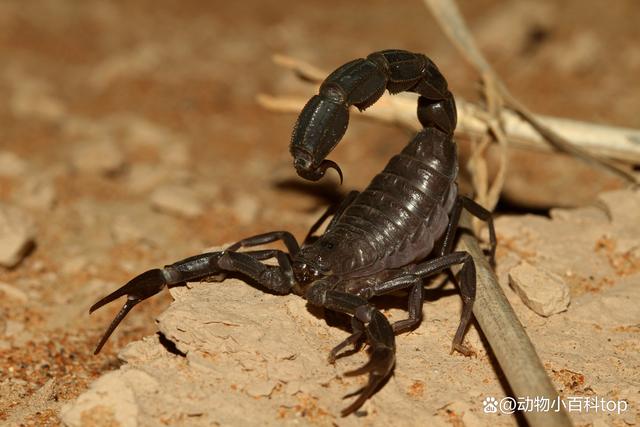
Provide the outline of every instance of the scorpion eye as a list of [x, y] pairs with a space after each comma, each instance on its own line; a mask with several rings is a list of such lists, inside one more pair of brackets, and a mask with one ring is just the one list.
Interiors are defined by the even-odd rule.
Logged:
[[334, 243], [329, 241], [325, 241], [324, 243], [323, 241], [323, 246], [328, 249], [333, 249], [334, 247]]

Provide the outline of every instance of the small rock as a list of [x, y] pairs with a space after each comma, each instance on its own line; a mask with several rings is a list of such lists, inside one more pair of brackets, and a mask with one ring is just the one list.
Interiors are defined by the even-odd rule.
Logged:
[[151, 203], [154, 208], [161, 212], [173, 215], [189, 218], [197, 217], [203, 213], [203, 207], [196, 193], [188, 188], [174, 185], [168, 185], [156, 189], [151, 195]]
[[184, 167], [189, 165], [190, 159], [190, 155], [189, 151], [187, 147], [184, 143], [171, 143], [166, 146], [161, 152], [162, 162], [168, 166], [173, 167]]
[[87, 259], [81, 256], [77, 256], [67, 259], [62, 265], [60, 271], [64, 274], [69, 276], [77, 274], [86, 269], [89, 263]]
[[118, 216], [113, 221], [111, 228], [111, 234], [116, 243], [121, 243], [139, 240], [144, 237], [144, 230], [130, 218], [125, 216]]
[[566, 310], [569, 304], [570, 300], [569, 288], [562, 278], [555, 274], [535, 267], [523, 261], [521, 264], [514, 268], [509, 273], [509, 282], [511, 286], [518, 294], [524, 303], [531, 309], [539, 315], [547, 317]]
[[557, 6], [551, 3], [541, 2], [526, 3], [522, 2], [507, 2], [485, 11], [474, 27], [474, 34], [480, 46], [489, 51], [503, 52], [506, 56], [514, 56], [527, 52], [535, 41], [535, 34], [539, 33], [542, 40], [549, 27], [553, 28], [554, 22], [557, 17]]
[[111, 127], [117, 129], [122, 133], [122, 137], [125, 142], [127, 147], [140, 147], [138, 146], [152, 147], [156, 149], [162, 149], [166, 143], [167, 139], [171, 137], [171, 132], [167, 129], [153, 122], [131, 114], [125, 116], [121, 116], [111, 121]]
[[244, 391], [251, 396], [256, 398], [261, 397], [266, 397], [270, 396], [274, 389], [276, 385], [273, 381], [265, 381], [257, 380], [245, 386]]
[[137, 163], [139, 164], [134, 164], [128, 172], [127, 181], [127, 188], [136, 193], [144, 193], [150, 191], [161, 183], [166, 179], [166, 171], [154, 165]]
[[11, 268], [16, 266], [22, 260], [34, 243], [35, 235], [34, 227], [32, 222], [23, 211], [17, 208], [0, 204], [0, 265]]
[[14, 177], [22, 175], [26, 171], [27, 167], [26, 162], [19, 157], [15, 154], [11, 152], [7, 151], [2, 151], [0, 154], [0, 175]]
[[23, 183], [17, 197], [16, 196], [15, 202], [20, 205], [29, 208], [45, 210], [49, 210], [55, 205], [57, 196], [55, 188], [50, 178], [39, 176], [27, 178]]
[[62, 119], [66, 113], [66, 107], [61, 100], [50, 94], [47, 85], [37, 81], [28, 81], [18, 82], [9, 103], [11, 109], [14, 114], [20, 117], [29, 118], [34, 118], [49, 121], [58, 121]]
[[25, 326], [24, 323], [12, 320], [7, 320], [5, 324], [5, 328], [4, 335], [8, 336], [9, 337], [15, 336], [21, 333], [25, 330]]
[[575, 73], [592, 69], [598, 64], [598, 58], [601, 56], [604, 45], [595, 31], [584, 31], [574, 35], [568, 42], [555, 44], [551, 57], [555, 66], [564, 74]]
[[102, 140], [88, 140], [75, 147], [71, 155], [72, 163], [75, 168], [83, 172], [94, 173], [98, 173], [104, 175], [114, 175], [121, 171], [125, 164], [124, 156], [118, 146], [111, 140], [106, 139]]
[[3, 292], [7, 296], [21, 302], [28, 302], [28, 295], [21, 290], [13, 286], [3, 282], [0, 282], [0, 292]]

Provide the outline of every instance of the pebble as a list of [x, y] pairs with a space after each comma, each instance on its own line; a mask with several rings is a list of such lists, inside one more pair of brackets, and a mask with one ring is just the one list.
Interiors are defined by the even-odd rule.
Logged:
[[60, 271], [64, 274], [69, 276], [78, 274], [84, 270], [88, 267], [89, 263], [88, 259], [81, 256], [76, 256], [68, 259], [62, 264]]
[[11, 298], [17, 301], [24, 302], [28, 302], [28, 297], [26, 293], [19, 289], [9, 284], [0, 281], [0, 292], [4, 293], [6, 296]]
[[166, 171], [156, 165], [144, 164], [133, 164], [128, 173], [127, 180], [127, 188], [136, 193], [144, 193], [150, 191], [157, 186], [164, 180], [166, 179]]
[[21, 333], [25, 330], [25, 326], [24, 323], [12, 320], [6, 320], [4, 334], [9, 337], [15, 336]]
[[74, 167], [80, 171], [90, 173], [96, 173], [107, 176], [116, 174], [122, 170], [125, 164], [125, 159], [123, 153], [115, 143], [109, 139], [99, 140], [87, 140], [76, 146], [71, 153], [71, 160]]
[[541, 316], [547, 317], [561, 312], [566, 310], [570, 302], [570, 295], [568, 286], [560, 276], [550, 272], [533, 266], [524, 261], [509, 272], [509, 281], [510, 285], [518, 294], [526, 306]]
[[52, 178], [43, 176], [33, 176], [25, 179], [15, 200], [16, 204], [29, 208], [41, 210], [49, 210], [57, 203], [57, 195], [56, 190], [52, 182]]
[[140, 240], [144, 238], [144, 231], [137, 223], [127, 216], [119, 216], [114, 219], [111, 228], [111, 234], [116, 243], [121, 243]]
[[13, 95], [10, 99], [9, 104], [12, 111], [16, 116], [30, 119], [34, 118], [42, 120], [58, 122], [66, 115], [67, 111], [65, 106], [62, 101], [49, 93], [49, 89], [47, 84], [27, 78], [22, 81], [16, 82], [15, 89]]
[[193, 218], [202, 214], [204, 210], [201, 202], [196, 193], [189, 188], [175, 185], [168, 185], [157, 188], [151, 195], [151, 203], [153, 208], [161, 212], [176, 216], [188, 218]]
[[25, 161], [15, 154], [9, 151], [0, 151], [0, 175], [4, 176], [15, 177], [24, 174], [27, 169], [27, 166]]
[[160, 150], [165, 144], [170, 132], [168, 129], [164, 128], [153, 122], [137, 116], [129, 114], [112, 121], [111, 127], [119, 130], [127, 146], [136, 147], [141, 146], [154, 147]]
[[35, 232], [33, 223], [29, 218], [22, 210], [15, 207], [4, 204], [0, 204], [0, 265], [11, 268], [19, 264], [26, 255], [34, 243], [35, 237]]
[[190, 161], [190, 154], [188, 148], [184, 143], [177, 142], [173, 143], [167, 144], [161, 152], [161, 161], [166, 165], [170, 167], [184, 167], [189, 165]]

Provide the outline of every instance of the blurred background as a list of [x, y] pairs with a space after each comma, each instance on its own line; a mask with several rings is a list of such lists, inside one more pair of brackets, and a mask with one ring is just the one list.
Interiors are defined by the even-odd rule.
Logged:
[[[98, 358], [92, 356], [93, 347], [118, 307], [88, 316], [88, 306], [138, 272], [267, 230], [286, 229], [301, 238], [326, 205], [352, 189], [361, 189], [409, 139], [408, 131], [363, 120], [352, 120], [347, 136], [332, 157], [345, 172], [345, 184], [338, 188], [335, 176], [319, 184], [302, 183], [291, 166], [288, 145], [295, 115], [268, 112], [256, 104], [256, 94], [305, 94], [308, 89], [288, 72], [273, 64], [271, 57], [280, 52], [330, 70], [347, 61], [389, 47], [426, 53], [438, 64], [455, 95], [477, 101], [478, 83], [475, 73], [452, 46], [420, 1], [222, 1], [86, 1], [37, 0], [0, 2], [0, 229], [0, 264], [0, 420], [20, 420], [29, 425], [57, 424], [60, 406], [84, 391], [92, 379], [119, 364], [114, 354], [124, 343], [156, 331], [153, 319], [170, 300], [167, 294], [142, 305], [122, 326]], [[514, 94], [536, 113], [640, 129], [640, 70], [640, 3], [633, 0], [610, 2], [571, 0], [555, 1], [464, 0], [458, 3], [481, 49]], [[519, 182], [507, 192], [499, 211], [544, 211], [550, 207], [588, 204], [599, 190], [620, 187], [620, 180], [574, 161], [526, 157], [510, 171], [508, 182]], [[38, 394], [47, 383], [56, 399], [45, 399]], [[535, 182], [555, 180], [560, 173], [563, 179], [542, 190]]]

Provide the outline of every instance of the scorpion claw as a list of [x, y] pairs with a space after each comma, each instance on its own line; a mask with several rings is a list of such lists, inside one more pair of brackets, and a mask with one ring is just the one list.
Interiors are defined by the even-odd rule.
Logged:
[[133, 307], [140, 302], [160, 292], [167, 284], [167, 280], [162, 269], [153, 269], [139, 275], [117, 290], [98, 301], [90, 308], [89, 312], [92, 313], [96, 310], [122, 296], [127, 295], [127, 300], [110, 325], [102, 337], [93, 354], [98, 354], [108, 339], [119, 324]]
[[344, 376], [356, 376], [368, 374], [369, 376], [367, 384], [360, 389], [343, 397], [345, 398], [359, 396], [355, 401], [341, 412], [341, 416], [346, 416], [358, 410], [376, 391], [379, 387], [389, 376], [395, 364], [395, 347], [393, 330], [384, 316], [379, 311], [373, 311], [371, 320], [367, 325], [367, 334], [372, 350], [370, 357], [368, 362], [359, 368], [345, 373]]
[[344, 376], [355, 376], [369, 374], [369, 378], [367, 384], [363, 387], [355, 391], [344, 396], [343, 399], [359, 396], [351, 405], [341, 411], [341, 415], [344, 417], [356, 411], [370, 398], [389, 375], [394, 365], [395, 359], [394, 350], [386, 347], [377, 347], [373, 352], [369, 361], [363, 366], [357, 369], [345, 373]]

